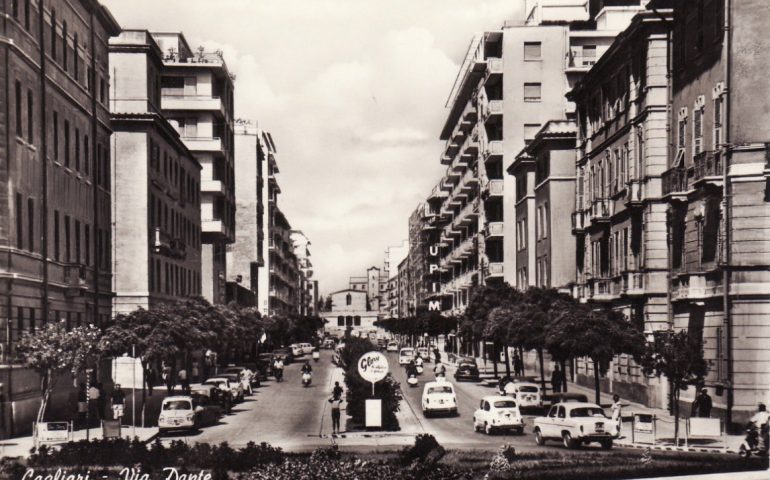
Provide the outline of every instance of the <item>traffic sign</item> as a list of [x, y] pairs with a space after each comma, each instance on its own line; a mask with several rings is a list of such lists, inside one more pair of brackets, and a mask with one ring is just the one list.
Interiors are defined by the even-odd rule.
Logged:
[[358, 371], [363, 379], [374, 384], [375, 383], [384, 379], [388, 373], [389, 369], [387, 358], [382, 353], [375, 351], [370, 351], [361, 356], [358, 363]]

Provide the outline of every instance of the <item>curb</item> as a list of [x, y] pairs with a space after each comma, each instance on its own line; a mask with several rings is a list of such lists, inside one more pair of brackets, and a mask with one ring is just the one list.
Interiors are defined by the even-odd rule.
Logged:
[[683, 447], [669, 446], [645, 444], [638, 444], [619, 442], [614, 442], [614, 446], [625, 448], [646, 449], [648, 448], [652, 450], [667, 451], [689, 452], [700, 453], [734, 454], [739, 453], [731, 449], [702, 448], [690, 447]]

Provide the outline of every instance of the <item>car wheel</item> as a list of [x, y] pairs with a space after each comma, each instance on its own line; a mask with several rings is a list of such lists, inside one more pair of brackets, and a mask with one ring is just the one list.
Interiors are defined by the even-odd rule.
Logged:
[[751, 454], [749, 450], [743, 445], [741, 445], [739, 449], [739, 456], [742, 458], [749, 458]]
[[491, 425], [486, 422], [484, 424], [484, 431], [487, 435], [491, 435], [493, 434], [493, 430]]
[[545, 444], [545, 439], [542, 434], [539, 428], [536, 428], [534, 432], [535, 437], [535, 441], [538, 446], [544, 446]]
[[571, 449], [576, 448], [577, 444], [572, 437], [571, 433], [567, 431], [566, 431], [562, 433], [562, 435], [563, 445], [567, 448]]
[[613, 441], [610, 439], [608, 440], [604, 440], [600, 441], [601, 448], [605, 450], [607, 450], [612, 449], [613, 445]]

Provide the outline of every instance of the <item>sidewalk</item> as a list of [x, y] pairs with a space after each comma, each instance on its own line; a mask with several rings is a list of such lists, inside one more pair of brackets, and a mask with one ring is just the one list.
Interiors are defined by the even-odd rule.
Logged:
[[[0, 458], [11, 457], [28, 457], [34, 445], [33, 436], [29, 436], [12, 438], [0, 441]], [[87, 431], [86, 429], [77, 430], [73, 432], [73, 441], [85, 440], [87, 436], [91, 439], [102, 439], [102, 428], [92, 428]], [[153, 441], [158, 432], [157, 427], [151, 427], [147, 428], [135, 427], [135, 436], [141, 441], [146, 442]], [[121, 436], [129, 440], [133, 439], [134, 435], [134, 427], [123, 425], [121, 429]], [[52, 446], [58, 445], [56, 444], [45, 444]]]

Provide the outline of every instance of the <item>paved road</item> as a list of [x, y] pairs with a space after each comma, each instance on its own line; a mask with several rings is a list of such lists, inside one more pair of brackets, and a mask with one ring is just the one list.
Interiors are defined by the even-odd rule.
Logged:
[[331, 390], [329, 383], [334, 367], [331, 363], [331, 353], [323, 350], [320, 362], [311, 362], [313, 369], [313, 381], [310, 387], [302, 387], [300, 376], [301, 361], [286, 366], [283, 381], [279, 383], [272, 378], [262, 382], [262, 386], [254, 390], [254, 395], [246, 397], [245, 402], [235, 405], [231, 414], [223, 417], [218, 425], [206, 427], [199, 433], [164, 436], [164, 441], [181, 440], [192, 443], [196, 442], [215, 443], [226, 441], [232, 446], [240, 447], [251, 441], [258, 443], [265, 442], [288, 449], [297, 448], [306, 443], [317, 443], [325, 410], [326, 400]]

